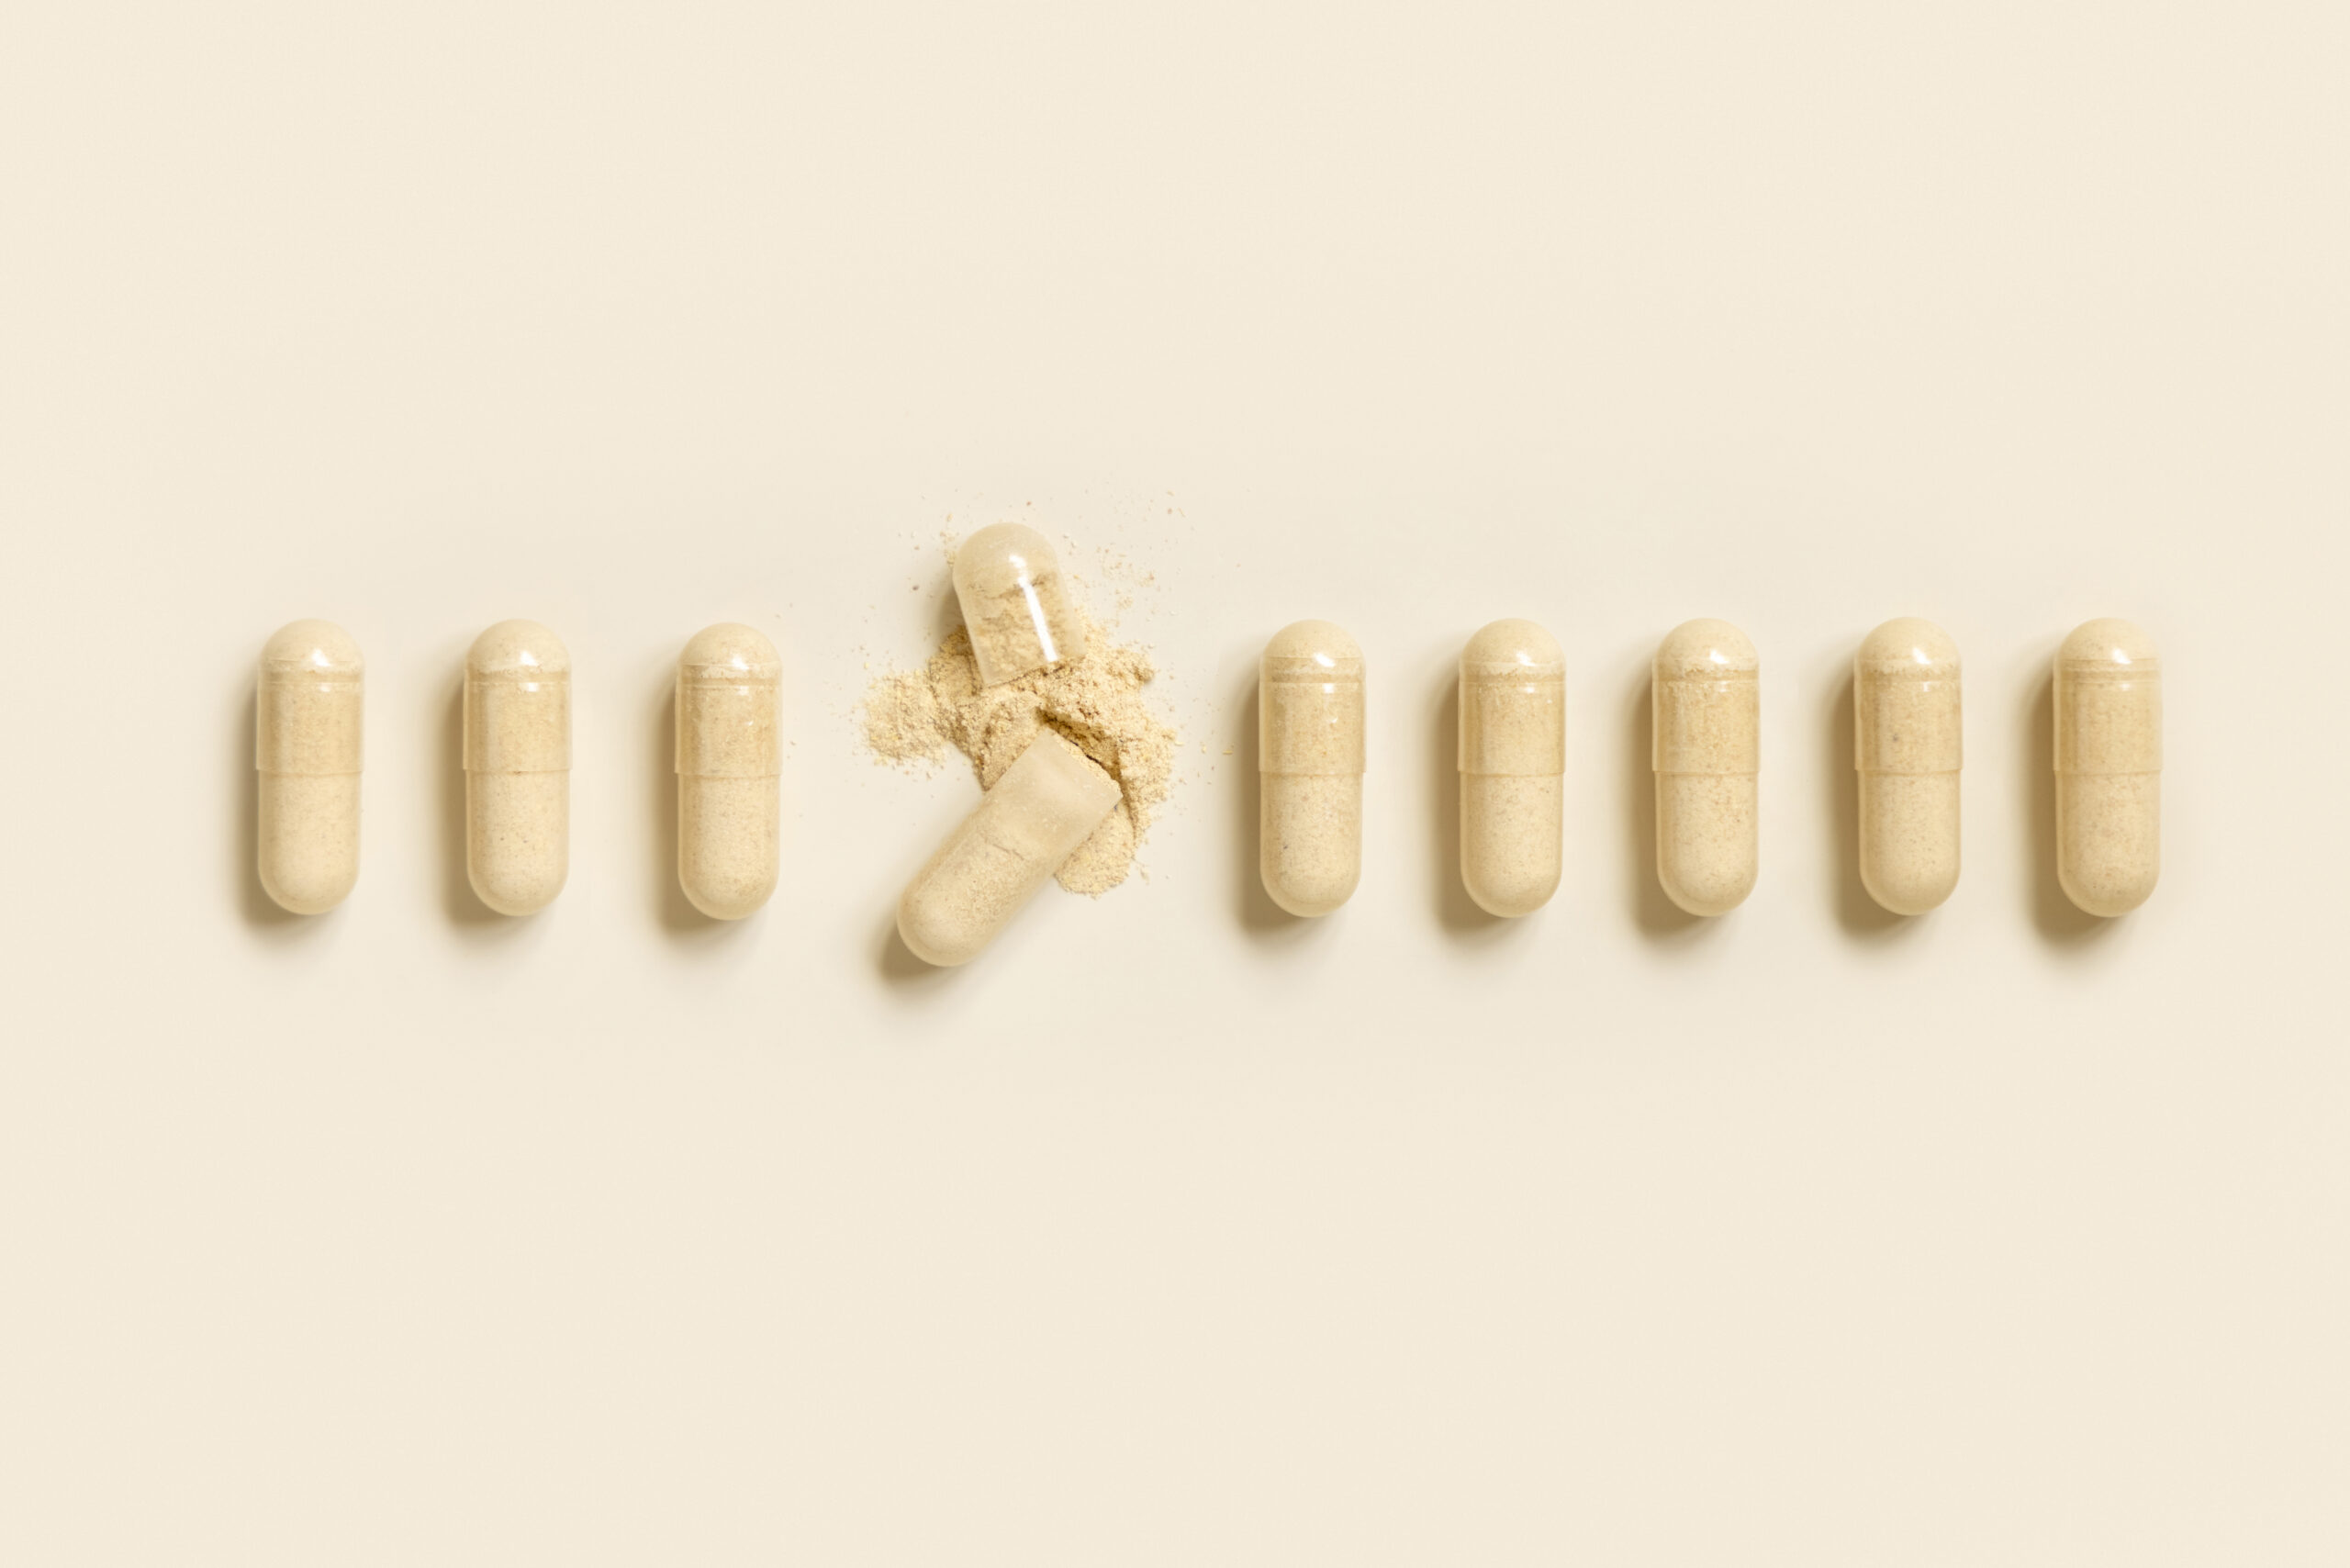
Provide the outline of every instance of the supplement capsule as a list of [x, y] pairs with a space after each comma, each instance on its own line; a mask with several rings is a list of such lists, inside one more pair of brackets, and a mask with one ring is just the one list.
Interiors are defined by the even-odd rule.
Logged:
[[2140, 627], [2121, 619], [2098, 619], [2076, 628], [2058, 650], [2053, 671], [2054, 750], [2058, 875], [2065, 893], [2082, 911], [2097, 916], [2115, 917], [2137, 908], [2152, 894], [2160, 873], [2161, 666], [2154, 642]]
[[467, 869], [472, 887], [485, 904], [500, 914], [525, 915], [543, 908], [562, 890], [567, 876], [568, 777], [570, 763], [570, 660], [564, 644], [550, 629], [529, 620], [509, 620], [492, 626], [479, 636], [468, 654], [464, 691], [463, 759], [466, 776]]
[[255, 766], [258, 772], [258, 875], [270, 898], [291, 913], [308, 915], [330, 910], [351, 892], [359, 873], [364, 671], [359, 646], [342, 629], [321, 620], [301, 620], [286, 625], [267, 641], [260, 659], [256, 692]]
[[723, 622], [705, 629], [690, 640], [680, 655], [677, 672], [675, 767], [678, 778], [678, 872], [681, 888], [697, 909], [715, 920], [735, 920], [754, 913], [770, 898], [778, 879], [779, 763], [777, 716], [780, 660], [770, 640], [752, 627]]
[[1660, 644], [1652, 664], [1652, 766], [1655, 772], [1658, 873], [1662, 889], [1678, 907], [1699, 917], [1723, 914], [1740, 904], [1755, 884], [1759, 868], [1759, 655], [1742, 631], [1724, 621], [1700, 618], [1677, 626]]
[[1466, 644], [1460, 658], [1459, 745], [1461, 875], [1467, 890], [1480, 907], [1496, 916], [1517, 917], [1539, 909], [1553, 895], [1561, 878], [1564, 755], [1563, 652], [1547, 632], [1528, 620], [1505, 619], [1483, 627]]
[[1059, 733], [1046, 727], [1018, 757], [912, 881], [899, 902], [898, 929], [908, 949], [926, 962], [942, 967], [960, 965], [977, 958], [1115, 808], [1121, 797], [1118, 783]]
[[1299, 916], [1318, 916], [1337, 909], [1351, 895], [1360, 879], [1362, 776], [1365, 766], [1365, 671], [1361, 649], [1345, 631], [1325, 621], [1301, 621], [1279, 632], [1261, 656], [1259, 694], [1260, 872], [1269, 895], [1285, 911]]
[[1036, 529], [1006, 521], [977, 531], [963, 541], [955, 555], [953, 577], [982, 685], [998, 685], [1040, 670], [1084, 659], [1087, 651], [1084, 621], [1051, 544]]
[[1948, 899], [1959, 879], [1961, 862], [1962, 692], [1960, 651], [1945, 632], [1922, 618], [1899, 618], [1880, 625], [1866, 637], [1855, 654], [1853, 675], [1855, 759], [1858, 775], [1859, 875], [1871, 898], [1889, 912], [1908, 917], [1926, 913]]

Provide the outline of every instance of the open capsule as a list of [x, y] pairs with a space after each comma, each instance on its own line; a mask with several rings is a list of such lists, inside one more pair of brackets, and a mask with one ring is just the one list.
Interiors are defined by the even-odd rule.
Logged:
[[326, 621], [303, 619], [274, 633], [261, 655], [256, 689], [255, 766], [258, 773], [257, 873], [270, 898], [292, 913], [320, 913], [339, 904], [354, 887], [360, 866], [360, 792], [363, 758], [364, 666], [359, 648], [346, 632]]
[[1552, 636], [1533, 622], [1506, 618], [1482, 628], [1464, 647], [1460, 666], [1459, 766], [1460, 773], [1460, 850], [1463, 884], [1478, 906], [1497, 916], [1519, 917], [1540, 908], [1554, 893], [1561, 879], [1565, 727], [1563, 653]]
[[1286, 912], [1299, 916], [1322, 916], [1343, 905], [1358, 885], [1361, 865], [1362, 779], [1365, 765], [1365, 666], [1360, 648], [1344, 630], [1326, 621], [1303, 621], [1286, 627], [1270, 640], [1260, 661], [1259, 693], [1260, 871], [1268, 893]]
[[571, 665], [566, 647], [549, 628], [529, 620], [509, 620], [491, 626], [477, 638], [468, 654], [464, 690], [464, 766], [465, 773], [468, 878], [477, 896], [493, 911], [523, 916], [542, 909], [562, 890], [567, 877]]
[[698, 910], [715, 920], [740, 920], [763, 907], [777, 885], [779, 865], [779, 753], [777, 718], [780, 661], [773, 644], [755, 628], [722, 622], [698, 633], [682, 650], [676, 671], [676, 762], [678, 795], [678, 876], [683, 891]]
[[955, 586], [982, 685], [997, 685], [1087, 656], [1084, 622], [1076, 599], [1051, 544], [1035, 528], [1006, 521], [976, 531], [957, 548], [953, 570]]
[[1661, 885], [1675, 904], [1691, 914], [1714, 917], [1736, 908], [1752, 890], [1759, 871], [1759, 654], [1741, 630], [1724, 621], [1700, 618], [1677, 626], [1661, 644], [1652, 662], [1652, 759], [1656, 790], [1658, 872]]
[[1961, 773], [1963, 763], [1963, 716], [1960, 651], [1951, 637], [1930, 621], [1902, 617], [1881, 624], [1865, 638], [1854, 655], [1855, 763], [1858, 772], [1858, 858], [1861, 879], [1873, 899], [1890, 913], [1907, 916], [1924, 914], [1949, 899], [1961, 871]]
[[2153, 892], [2160, 873], [2160, 798], [2163, 717], [2160, 661], [2152, 638], [2124, 619], [2098, 619], [2077, 627], [2059, 648], [2053, 675], [2057, 866], [2060, 883], [2073, 902], [2090, 915], [2115, 917], [2140, 907]]

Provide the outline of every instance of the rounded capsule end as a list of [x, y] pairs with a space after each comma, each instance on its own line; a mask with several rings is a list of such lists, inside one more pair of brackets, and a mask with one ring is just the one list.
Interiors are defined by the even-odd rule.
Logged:
[[2157, 666], [2159, 655], [2149, 634], [2131, 621], [2116, 618], [2099, 618], [2085, 622], [2069, 633], [2055, 656], [2059, 666], [2084, 669]]
[[494, 868], [468, 866], [469, 881], [479, 901], [496, 913], [514, 918], [533, 914], [550, 905], [562, 891], [567, 880], [567, 865], [558, 864], [551, 868], [525, 865]]
[[1667, 634], [1657, 649], [1652, 671], [1659, 679], [1707, 679], [1733, 674], [1751, 674], [1759, 671], [1759, 654], [1751, 640], [1737, 626], [1719, 619], [1701, 618], [1684, 622]]
[[1526, 619], [1509, 618], [1492, 622], [1472, 636], [1462, 652], [1463, 666], [1518, 666], [1532, 670], [1554, 671], [1563, 666], [1564, 654], [1556, 640], [1540, 625]]
[[968, 964], [985, 949], [987, 933], [975, 932], [970, 919], [955, 913], [946, 899], [937, 896], [925, 878], [905, 891], [897, 909], [897, 927], [901, 941], [914, 957], [934, 967], [951, 968]]
[[294, 621], [274, 633], [263, 646], [260, 662], [266, 673], [289, 675], [317, 673], [352, 677], [361, 674], [364, 666], [358, 644], [345, 631], [331, 622], [315, 618]]
[[531, 681], [543, 676], [568, 675], [571, 666], [567, 649], [560, 638], [545, 625], [523, 618], [498, 622], [479, 634], [467, 654], [466, 668], [469, 678]]
[[718, 681], [774, 681], [780, 674], [780, 658], [772, 642], [756, 629], [738, 623], [716, 623], [696, 633], [682, 649], [677, 664], [681, 675]]
[[1015, 590], [1021, 584], [1058, 572], [1057, 552], [1043, 532], [1024, 523], [1006, 521], [982, 528], [967, 536], [956, 549], [952, 572], [958, 590], [992, 595]]
[[1345, 630], [1327, 621], [1307, 620], [1292, 623], [1274, 634], [1266, 646], [1265, 658], [1311, 660], [1334, 666], [1360, 665], [1364, 656], [1360, 646]]
[[1905, 617], [1887, 621], [1872, 631], [1863, 640], [1856, 654], [1856, 668], [1891, 673], [1919, 671], [1954, 672], [1961, 664], [1957, 644], [1935, 623], [1920, 618]]

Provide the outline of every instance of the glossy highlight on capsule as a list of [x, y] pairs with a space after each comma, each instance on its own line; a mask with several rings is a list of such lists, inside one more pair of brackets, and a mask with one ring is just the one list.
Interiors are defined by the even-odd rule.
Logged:
[[1088, 651], [1085, 623], [1071, 583], [1058, 563], [1057, 551], [1040, 532], [1023, 523], [1004, 522], [979, 530], [964, 540], [954, 554], [953, 578], [981, 684], [992, 686], [1085, 658]]

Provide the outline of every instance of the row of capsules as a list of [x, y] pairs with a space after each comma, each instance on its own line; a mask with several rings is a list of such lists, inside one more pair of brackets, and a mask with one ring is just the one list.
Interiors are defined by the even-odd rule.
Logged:
[[[473, 644], [464, 661], [461, 748], [465, 788], [465, 860], [470, 885], [484, 905], [503, 915], [526, 916], [551, 904], [568, 880], [571, 661], [561, 637], [538, 622], [510, 619], [489, 627]], [[269, 897], [290, 913], [311, 915], [335, 907], [350, 893], [359, 877], [364, 664], [357, 643], [338, 625], [307, 619], [281, 628], [263, 647], [256, 685], [257, 874]], [[676, 674], [678, 872], [684, 893], [714, 919], [742, 919], [764, 905], [778, 884], [779, 837], [778, 657], [772, 643], [753, 627], [723, 622], [698, 633], [681, 651]]]
[[[2112, 918], [2140, 907], [2153, 892], [2160, 868], [2161, 666], [2152, 638], [2129, 621], [2099, 618], [2078, 626], [2061, 644], [2053, 666], [2056, 864], [2064, 891], [2086, 913]], [[1740, 906], [1759, 872], [1760, 658], [1751, 641], [1728, 622], [1701, 618], [1674, 628], [1653, 656], [1651, 689], [1658, 879], [1671, 901], [1693, 916], [1716, 917]], [[1869, 895], [1895, 915], [1922, 915], [1949, 899], [1960, 877], [1962, 731], [1960, 651], [1949, 634], [1927, 620], [1901, 618], [1878, 626], [1859, 645], [1853, 662], [1859, 870]], [[1527, 915], [1548, 902], [1561, 880], [1565, 736], [1563, 652], [1536, 622], [1512, 618], [1483, 627], [1462, 649], [1459, 679], [1460, 861], [1464, 888], [1480, 907], [1499, 918]], [[1324, 915], [1345, 904], [1360, 880], [1366, 725], [1364, 655], [1346, 631], [1326, 621], [1301, 621], [1276, 633], [1263, 654], [1259, 674], [1260, 872], [1267, 891], [1283, 910], [1304, 918]]]
[[[498, 913], [526, 916], [550, 904], [567, 880], [571, 660], [559, 636], [539, 622], [516, 619], [490, 626], [468, 650], [462, 699], [467, 874], [477, 897]], [[1505, 619], [1474, 634], [1460, 665], [1460, 866], [1467, 892], [1495, 916], [1520, 917], [1546, 904], [1561, 879], [1565, 737], [1563, 652], [1539, 624]], [[1673, 630], [1657, 650], [1652, 683], [1658, 874], [1665, 892], [1692, 915], [1717, 916], [1741, 904], [1758, 877], [1759, 659], [1751, 641], [1727, 622], [1699, 619]], [[1353, 638], [1330, 622], [1304, 621], [1283, 629], [1265, 647], [1259, 672], [1260, 870], [1269, 895], [1293, 915], [1317, 917], [1344, 905], [1360, 881], [1366, 726], [1364, 655]], [[2090, 914], [2118, 916], [2145, 902], [2159, 874], [2160, 666], [2150, 638], [2129, 622], [2099, 619], [2076, 629], [2057, 653], [2054, 674], [2058, 871], [2065, 892]], [[1902, 916], [1937, 908], [1953, 891], [1960, 870], [1961, 669], [1956, 644], [1930, 622], [1903, 618], [1873, 631], [1854, 655], [1860, 875], [1874, 900]], [[356, 643], [330, 622], [303, 620], [280, 630], [263, 649], [257, 689], [258, 874], [270, 896], [291, 913], [318, 913], [341, 903], [358, 878], [363, 664]], [[764, 906], [778, 879], [779, 814], [776, 649], [755, 628], [722, 622], [691, 638], [677, 664], [677, 868], [686, 896], [712, 919], [739, 919]], [[942, 967], [976, 958], [1118, 804], [1117, 781], [1069, 738], [1044, 727], [904, 890], [897, 924], [911, 952]], [[956, 553], [955, 581], [982, 684], [998, 684], [1087, 657], [1083, 620], [1047, 540], [1009, 522], [977, 532]]]

